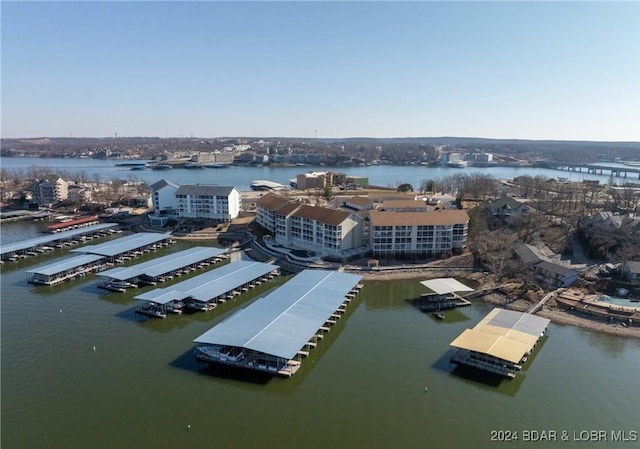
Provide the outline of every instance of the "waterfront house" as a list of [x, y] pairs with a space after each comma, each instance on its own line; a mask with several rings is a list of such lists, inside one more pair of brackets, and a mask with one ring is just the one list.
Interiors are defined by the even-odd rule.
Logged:
[[527, 205], [518, 201], [511, 197], [504, 197], [489, 202], [489, 206], [493, 215], [496, 216], [501, 217], [518, 216], [527, 213], [528, 209]]
[[536, 277], [541, 284], [549, 288], [559, 288], [571, 286], [578, 278], [578, 273], [562, 265], [547, 261], [543, 261], [535, 265]]

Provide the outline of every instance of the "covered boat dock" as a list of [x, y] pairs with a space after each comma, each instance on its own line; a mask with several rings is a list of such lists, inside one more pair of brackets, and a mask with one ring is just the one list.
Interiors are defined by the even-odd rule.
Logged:
[[95, 216], [86, 216], [77, 218], [77, 219], [59, 222], [51, 225], [47, 226], [46, 232], [51, 233], [55, 233], [62, 232], [68, 230], [78, 229], [94, 225], [99, 223], [98, 216], [94, 215]]
[[38, 237], [2, 246], [0, 254], [0, 259], [3, 261], [7, 260], [13, 261], [53, 250], [56, 248], [62, 248], [76, 244], [83, 243], [88, 239], [90, 239], [119, 232], [117, 223], [104, 223], [82, 228], [60, 232], [55, 234]]
[[104, 268], [106, 262], [104, 256], [92, 255], [80, 255], [63, 260], [48, 264], [26, 271], [27, 279], [28, 283], [52, 286], [62, 282], [84, 276], [89, 273]]
[[174, 278], [222, 261], [226, 258], [226, 249], [199, 246], [192, 248], [128, 267], [121, 267], [108, 270], [98, 274], [104, 281], [99, 283], [98, 287], [114, 291], [123, 291], [129, 287], [137, 287], [140, 283], [154, 285]]
[[453, 348], [458, 348], [450, 361], [455, 364], [466, 365], [506, 377], [514, 378], [537, 343], [544, 335], [550, 320], [526, 313], [509, 310], [495, 308], [472, 329], [467, 329], [450, 344]]
[[423, 281], [420, 283], [431, 291], [423, 294], [419, 298], [414, 301], [415, 305], [423, 311], [439, 311], [464, 306], [470, 305], [471, 303], [457, 294], [461, 292], [469, 292], [474, 290], [453, 278], [439, 278]]
[[170, 239], [171, 233], [165, 233], [163, 234], [157, 233], [142, 232], [123, 237], [98, 245], [90, 245], [70, 251], [79, 253], [100, 255], [106, 257], [108, 262], [113, 263], [122, 263], [152, 250], [156, 250], [161, 247], [175, 242]]
[[237, 261], [223, 266], [181, 282], [166, 288], [158, 288], [134, 297], [142, 302], [135, 312], [151, 316], [165, 317], [168, 312], [180, 313], [183, 307], [199, 311], [206, 311], [214, 309], [217, 305], [235, 297], [262, 283], [271, 279], [279, 274], [279, 266], [257, 262]]
[[362, 288], [361, 276], [334, 271], [316, 270], [304, 270], [288, 282], [264, 297], [241, 309], [194, 340], [196, 359], [204, 362], [230, 365], [289, 377], [298, 370], [302, 360], [330, 328], [344, 313], [348, 304]]

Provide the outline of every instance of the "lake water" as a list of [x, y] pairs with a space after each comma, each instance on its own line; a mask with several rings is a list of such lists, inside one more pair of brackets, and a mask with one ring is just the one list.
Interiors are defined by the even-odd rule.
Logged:
[[[443, 322], [419, 311], [406, 301], [424, 292], [418, 281], [368, 282], [344, 316], [291, 379], [245, 377], [224, 369], [208, 370], [194, 361], [192, 340], [229, 314], [285, 280], [269, 283], [208, 313], [145, 320], [135, 317], [133, 296], [152, 287], [139, 288], [134, 292], [106, 294], [98, 290], [93, 276], [54, 288], [27, 285], [24, 270], [44, 262], [44, 257], [2, 266], [1, 283], [2, 399], [1, 446], [8, 449], [217, 448], [287, 447], [388, 449], [533, 447], [521, 439], [526, 430], [569, 432], [570, 442], [540, 443], [535, 447], [583, 447], [636, 448], [638, 442], [587, 443], [573, 440], [587, 430], [640, 432], [640, 340], [602, 335], [572, 327], [551, 324], [546, 338], [515, 380], [498, 382], [455, 373], [449, 363], [449, 344], [463, 329], [474, 326], [492, 307], [481, 303], [448, 313]], [[2, 225], [3, 243], [9, 243], [11, 236], [38, 234], [34, 224], [12, 223]], [[517, 431], [520, 438], [515, 444], [491, 442], [491, 431]], [[187, 247], [188, 243], [180, 242], [155, 256]], [[69, 253], [62, 249], [53, 258]]]
[[[395, 187], [403, 183], [410, 183], [417, 190], [423, 181], [430, 179], [440, 179], [454, 174], [478, 172], [491, 175], [497, 179], [510, 179], [525, 175], [552, 178], [564, 177], [573, 181], [581, 181], [585, 179], [596, 180], [606, 184], [609, 180], [609, 176], [584, 173], [569, 172], [530, 167], [523, 168], [515, 167], [469, 167], [462, 169], [443, 167], [411, 166], [325, 167], [306, 166], [302, 167], [260, 167], [234, 166], [224, 169], [175, 169], [163, 171], [145, 170], [132, 171], [129, 167], [115, 166], [124, 161], [82, 159], [0, 158], [0, 166], [10, 171], [19, 171], [26, 173], [34, 165], [70, 172], [86, 172], [91, 181], [97, 173], [103, 182], [113, 178], [127, 180], [140, 180], [151, 184], [164, 178], [179, 184], [206, 184], [233, 185], [242, 191], [250, 190], [250, 183], [255, 180], [268, 180], [288, 185], [290, 180], [298, 174], [310, 171], [323, 171], [330, 170], [344, 172], [350, 175], [368, 177], [371, 184], [386, 187]], [[635, 179], [615, 178], [616, 182], [635, 181]]]

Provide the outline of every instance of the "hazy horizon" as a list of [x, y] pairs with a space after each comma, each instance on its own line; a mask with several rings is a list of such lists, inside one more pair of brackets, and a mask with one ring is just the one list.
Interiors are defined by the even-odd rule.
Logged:
[[88, 138], [129, 137], [229, 136], [286, 137], [294, 139], [421, 138], [432, 136], [480, 139], [606, 142], [640, 142], [640, 2], [601, 3], [525, 2], [1, 2], [2, 7], [2, 137], [26, 139], [45, 136]]

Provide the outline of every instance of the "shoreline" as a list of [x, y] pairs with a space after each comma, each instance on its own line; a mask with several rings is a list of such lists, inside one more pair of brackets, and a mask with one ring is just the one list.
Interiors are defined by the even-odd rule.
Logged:
[[[536, 315], [549, 319], [555, 324], [572, 326], [591, 331], [615, 336], [631, 338], [640, 338], [640, 327], [625, 327], [619, 324], [611, 324], [598, 320], [581, 317], [555, 307], [544, 306], [541, 310], [536, 313]], [[451, 273], [440, 273], [436, 270], [413, 270], [404, 272], [373, 272], [361, 273], [364, 281], [381, 281], [411, 279], [429, 277], [436, 277], [440, 274], [450, 277]], [[481, 300], [473, 300], [472, 302], [480, 301], [503, 307], [510, 310], [525, 311], [531, 308], [533, 304], [529, 301], [522, 299], [517, 299], [511, 302], [505, 303], [504, 296], [494, 293], [485, 295]]]

